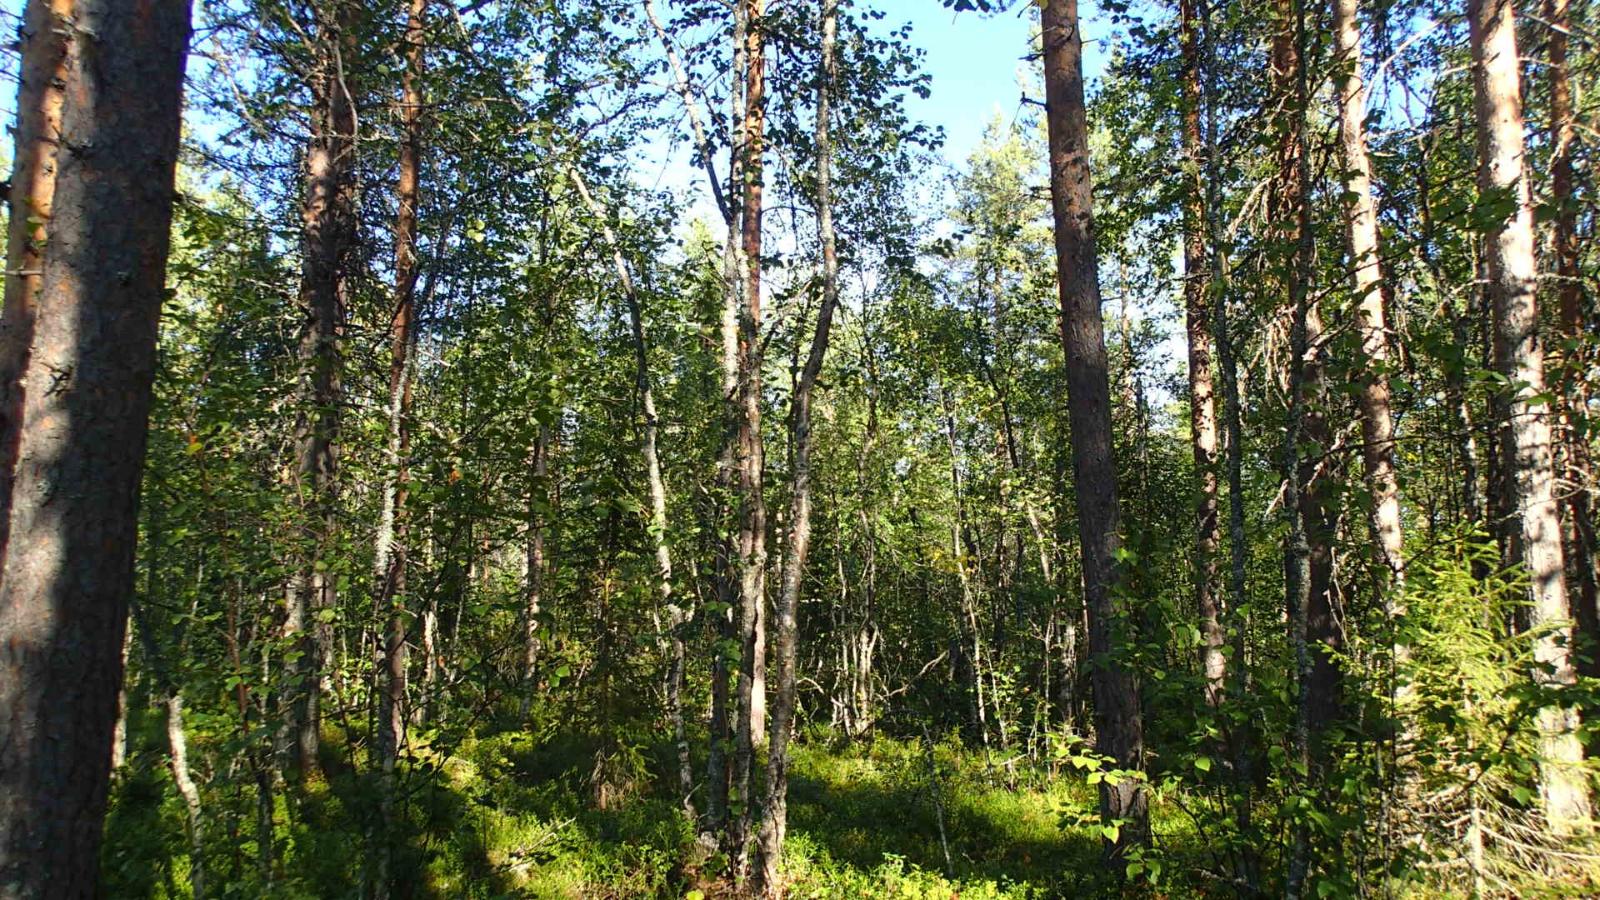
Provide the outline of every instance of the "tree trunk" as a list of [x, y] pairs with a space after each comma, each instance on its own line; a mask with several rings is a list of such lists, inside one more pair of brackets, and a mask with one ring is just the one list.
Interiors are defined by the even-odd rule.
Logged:
[[1214, 707], [1221, 702], [1226, 680], [1226, 660], [1223, 652], [1224, 634], [1221, 624], [1216, 555], [1220, 546], [1217, 461], [1218, 435], [1212, 369], [1211, 275], [1207, 262], [1203, 161], [1206, 153], [1201, 128], [1200, 39], [1196, 0], [1183, 0], [1180, 5], [1183, 70], [1183, 143], [1193, 184], [1184, 201], [1184, 291], [1188, 353], [1192, 451], [1198, 488], [1194, 556], [1195, 597], [1201, 632], [1201, 667], [1206, 686], [1206, 700]]
[[669, 646], [670, 660], [666, 692], [669, 713], [678, 755], [680, 788], [684, 804], [691, 804], [692, 778], [681, 703], [685, 650], [682, 630], [688, 619], [687, 613], [676, 604], [673, 597], [673, 563], [667, 535], [668, 522], [666, 486], [658, 452], [659, 422], [649, 365], [649, 347], [644, 330], [642, 301], [623, 253], [621, 242], [607, 220], [605, 211], [591, 194], [580, 172], [574, 168], [568, 171], [576, 189], [589, 212], [600, 224], [602, 235], [612, 252], [612, 262], [626, 299], [635, 355], [635, 379], [643, 414], [641, 452], [645, 465], [650, 506], [649, 531], [657, 567], [657, 599], [666, 616], [666, 640]]
[[[1204, 77], [1216, 66], [1209, 5], [1201, 5], [1201, 99], [1205, 108], [1203, 169], [1205, 200], [1202, 211], [1209, 246], [1211, 310], [1223, 400], [1224, 468], [1229, 500], [1228, 523], [1229, 564], [1228, 591], [1233, 654], [1230, 687], [1236, 697], [1249, 697], [1253, 690], [1249, 651], [1252, 618], [1247, 592], [1247, 574], [1250, 561], [1243, 492], [1243, 418], [1239, 374], [1228, 304], [1231, 274], [1230, 269], [1229, 233], [1222, 225], [1222, 168], [1218, 153], [1215, 79]], [[1235, 872], [1247, 896], [1259, 893], [1258, 853], [1253, 847], [1253, 722], [1247, 717], [1230, 718], [1228, 738], [1231, 753], [1234, 823], [1242, 839]]]
[[405, 602], [409, 534], [408, 495], [410, 435], [416, 283], [418, 274], [417, 241], [423, 100], [420, 82], [425, 60], [425, 20], [428, 0], [410, 0], [406, 27], [405, 70], [402, 79], [402, 137], [399, 149], [395, 235], [395, 303], [390, 326], [389, 420], [386, 460], [387, 474], [376, 544], [374, 575], [378, 588], [376, 608], [382, 632], [382, 671], [377, 675], [379, 704], [377, 744], [381, 781], [379, 839], [375, 861], [374, 898], [384, 900], [389, 896], [392, 871], [396, 767], [404, 739], [407, 666], [406, 641], [409, 617]]
[[725, 845], [736, 879], [742, 880], [748, 865], [748, 844], [753, 812], [752, 770], [758, 733], [764, 722], [764, 701], [760, 687], [764, 680], [764, 623], [766, 556], [766, 513], [763, 493], [764, 455], [761, 428], [761, 309], [763, 178], [765, 111], [765, 45], [764, 0], [737, 0], [735, 8], [739, 23], [735, 36], [741, 44], [736, 78], [742, 82], [736, 150], [741, 159], [738, 183], [742, 188], [737, 278], [742, 281], [737, 333], [737, 405], [736, 451], [738, 500], [736, 635], [742, 649], [736, 692], [736, 732], [730, 788], [738, 797], [738, 814], [729, 817]]
[[876, 649], [881, 637], [876, 618], [878, 590], [878, 540], [875, 484], [869, 474], [869, 465], [878, 440], [879, 429], [877, 363], [872, 348], [869, 308], [862, 306], [862, 368], [865, 373], [867, 408], [862, 437], [856, 453], [856, 488], [857, 514], [862, 540], [860, 609], [844, 612], [849, 621], [844, 653], [846, 728], [847, 737], [853, 739], [865, 733], [875, 720], [874, 663]]
[[338, 0], [338, 10], [319, 9], [318, 57], [312, 87], [311, 134], [305, 156], [305, 195], [302, 212], [302, 267], [299, 303], [305, 318], [300, 341], [302, 412], [296, 426], [297, 461], [292, 486], [299, 497], [310, 534], [300, 569], [287, 588], [284, 636], [301, 654], [286, 670], [283, 748], [285, 766], [305, 772], [318, 768], [322, 687], [332, 635], [331, 616], [336, 606], [336, 580], [329, 568], [335, 545], [339, 414], [342, 392], [340, 348], [355, 239], [354, 183], [355, 115], [350, 86], [345, 79], [353, 37], [354, 5], [347, 0]]
[[[114, 773], [126, 763], [129, 746], [128, 723], [128, 687], [125, 678], [119, 688], [116, 705], [116, 718], [113, 732], [110, 769]], [[127, 671], [132, 641], [131, 630], [125, 628], [121, 654], [121, 671]]]
[[1359, 402], [1361, 415], [1363, 468], [1372, 501], [1370, 526], [1381, 561], [1388, 573], [1384, 606], [1391, 617], [1404, 613], [1398, 595], [1404, 584], [1403, 538], [1394, 457], [1395, 451], [1388, 376], [1389, 346], [1381, 280], [1377, 210], [1373, 194], [1365, 131], [1367, 96], [1362, 74], [1363, 59], [1357, 0], [1335, 0], [1333, 13], [1337, 57], [1335, 65], [1344, 189], [1344, 218], [1362, 354]]
[[[709, 614], [713, 631], [707, 768], [706, 833], [702, 835], [703, 842], [717, 839], [712, 836], [726, 825], [731, 782], [730, 759], [733, 738], [730, 682], [736, 658], [725, 649], [735, 636], [733, 613], [738, 597], [737, 564], [737, 539], [727, 526], [731, 499], [737, 479], [739, 405], [737, 401], [739, 378], [738, 322], [742, 280], [738, 258], [735, 219], [729, 219], [730, 230], [725, 253], [724, 296], [720, 326], [722, 341], [720, 383], [727, 425], [724, 445], [718, 454], [714, 494], [715, 547], [714, 574], [715, 611]], [[736, 184], [739, 169], [737, 153], [732, 167]]]
[[[1445, 310], [1452, 337], [1464, 355], [1460, 360], [1449, 361], [1445, 367], [1445, 397], [1454, 431], [1454, 450], [1459, 473], [1457, 484], [1458, 503], [1467, 523], [1477, 525], [1483, 522], [1485, 505], [1480, 486], [1480, 467], [1475, 424], [1466, 383], [1471, 337], [1469, 322], [1470, 313], [1463, 309], [1462, 297], [1451, 295]], [[1425, 144], [1416, 172], [1418, 198], [1417, 203], [1422, 230], [1420, 249], [1436, 290], [1444, 291], [1445, 277], [1437, 261], [1436, 224], [1432, 214], [1432, 188], [1428, 175], [1428, 148]]]
[[[950, 551], [955, 567], [960, 590], [959, 629], [963, 631], [962, 639], [970, 641], [971, 647], [966, 667], [970, 676], [972, 702], [971, 725], [987, 750], [989, 740], [984, 675], [983, 633], [977, 618], [977, 598], [969, 565], [975, 554], [970, 544], [970, 532], [966, 517], [965, 492], [961, 466], [961, 452], [958, 444], [954, 409], [948, 397], [940, 388], [945, 422], [945, 433], [950, 460], [951, 484], [954, 513], [951, 524]], [[951, 662], [957, 662], [954, 653]]]
[[731, 225], [735, 218], [715, 169], [712, 150], [705, 126], [705, 117], [689, 83], [685, 68], [673, 42], [659, 19], [652, 0], [643, 0], [642, 6], [647, 18], [661, 45], [673, 77], [673, 89], [684, 104], [697, 151], [698, 161], [705, 173], [714, 203], [725, 222]]
[[[1121, 770], [1142, 769], [1143, 737], [1137, 684], [1116, 638], [1127, 618], [1115, 594], [1119, 576], [1116, 556], [1120, 546], [1116, 473], [1112, 455], [1109, 384], [1094, 239], [1088, 137], [1081, 65], [1082, 41], [1076, 0], [1042, 0], [1040, 5], [1049, 138], [1050, 180], [1059, 285], [1061, 339], [1067, 364], [1068, 402], [1085, 592], [1090, 621], [1090, 652], [1097, 658], [1093, 671], [1097, 750]], [[1117, 839], [1107, 846], [1114, 858], [1145, 839], [1148, 829], [1147, 799], [1140, 783], [1130, 778], [1113, 785], [1102, 782], [1100, 794], [1102, 816], [1123, 822]]]
[[794, 451], [789, 526], [778, 601], [775, 608], [776, 689], [770, 726], [766, 798], [759, 836], [755, 886], [758, 893], [770, 897], [779, 897], [783, 889], [779, 871], [787, 825], [788, 747], [793, 727], [798, 659], [798, 614], [811, 533], [812, 422], [811, 418], [812, 393], [820, 375], [828, 347], [832, 320], [839, 301], [838, 263], [832, 201], [830, 120], [832, 95], [837, 78], [835, 48], [837, 29], [837, 0], [822, 0], [820, 15], [820, 63], [814, 143], [816, 159], [816, 209], [822, 266], [822, 299], [807, 359], [795, 387], [790, 418]]
[[[1477, 122], [1479, 192], [1486, 198], [1508, 198], [1515, 203], [1486, 236], [1487, 289], [1492, 303], [1497, 371], [1511, 387], [1505, 404], [1508, 416], [1501, 429], [1502, 453], [1512, 505], [1512, 561], [1520, 562], [1527, 572], [1530, 626], [1538, 630], [1535, 679], [1557, 690], [1576, 683], [1570, 649], [1571, 625], [1556, 504], [1553, 494], [1554, 460], [1538, 325], [1532, 203], [1523, 163], [1525, 152], [1514, 13], [1511, 0], [1468, 0]], [[1572, 830], [1590, 815], [1590, 800], [1577, 732], [1578, 710], [1557, 704], [1541, 709], [1541, 795], [1549, 826], [1558, 835]]]
[[[1283, 512], [1287, 525], [1284, 560], [1285, 592], [1296, 688], [1295, 721], [1292, 738], [1293, 765], [1311, 779], [1312, 742], [1331, 718], [1336, 704], [1338, 673], [1329, 655], [1336, 633], [1329, 606], [1332, 524], [1324, 495], [1329, 480], [1320, 472], [1322, 451], [1330, 445], [1328, 429], [1321, 407], [1325, 395], [1320, 314], [1310, 295], [1315, 249], [1310, 206], [1310, 169], [1306, 136], [1309, 112], [1305, 10], [1296, 0], [1274, 0], [1276, 23], [1270, 57], [1273, 92], [1290, 118], [1280, 128], [1276, 179], [1268, 220], [1294, 251], [1285, 273], [1291, 318], [1287, 420], [1282, 448]], [[1304, 820], [1293, 823], [1292, 849], [1287, 864], [1286, 897], [1300, 898], [1311, 863], [1310, 833]], [[1303, 443], [1312, 451], [1302, 456]]]
[[1587, 676], [1600, 677], [1600, 574], [1597, 570], [1593, 461], [1589, 449], [1586, 403], [1589, 387], [1586, 381], [1589, 339], [1577, 240], [1578, 207], [1574, 195], [1573, 147], [1575, 127], [1568, 61], [1569, 34], [1571, 26], [1568, 0], [1545, 0], [1545, 16], [1548, 29], [1548, 62], [1552, 151], [1550, 178], [1552, 199], [1556, 207], [1552, 248], [1556, 264], [1558, 309], [1563, 343], [1572, 349], [1563, 357], [1561, 369], [1563, 429], [1561, 445], [1564, 548], [1581, 652], [1579, 664]]
[[102, 0], [32, 0], [25, 11], [4, 315], [0, 326], [0, 559], [0, 898], [94, 897], [129, 599], [132, 592], [138, 503], [169, 237], [189, 15], [188, 3], [129, 4]]
[[520, 678], [522, 695], [519, 702], [519, 715], [525, 719], [530, 713], [535, 692], [538, 661], [542, 648], [539, 635], [542, 610], [546, 563], [546, 544], [545, 525], [548, 503], [548, 463], [551, 433], [548, 424], [537, 422], [528, 465], [529, 478], [525, 529], [525, 579], [522, 616], [523, 642]]
[[175, 786], [184, 805], [186, 816], [186, 826], [190, 843], [190, 862], [189, 883], [193, 900], [202, 900], [206, 895], [205, 821], [198, 787], [193, 780], [188, 761], [187, 739], [185, 733], [182, 696], [176, 687], [171, 687], [166, 698], [166, 729], [169, 753], [169, 766]]
[[[20, 36], [22, 53], [15, 132], [15, 159], [11, 182], [4, 306], [0, 313], [0, 424], [21, 422], [27, 400], [25, 382], [39, 305], [44, 288], [44, 262], [56, 188], [58, 137], [61, 133], [65, 90], [76, 63], [73, 55], [75, 0], [35, 0], [26, 4]], [[20, 449], [21, 429], [7, 426], [3, 432], [4, 445], [0, 447], [0, 496], [9, 496]], [[5, 542], [11, 523], [0, 519], [0, 546]]]
[[[187, 834], [190, 840], [190, 887], [193, 900], [202, 900], [206, 892], [205, 823], [199, 790], [193, 779], [189, 764], [181, 692], [173, 671], [168, 668], [167, 655], [159, 645], [148, 620], [136, 608], [131, 615], [130, 632], [137, 630], [144, 650], [147, 664], [153, 675], [165, 709], [165, 726], [168, 748], [168, 766], [174, 785], [185, 808]], [[182, 658], [185, 642], [180, 638], [176, 646], [167, 649], [176, 657]], [[152, 560], [151, 573], [152, 588], [154, 580], [154, 565]], [[154, 598], [155, 592], [151, 589], [149, 596]]]

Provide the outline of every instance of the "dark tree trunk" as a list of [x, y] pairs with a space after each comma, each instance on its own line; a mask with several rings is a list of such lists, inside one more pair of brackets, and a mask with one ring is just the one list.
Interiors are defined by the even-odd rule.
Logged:
[[[1246, 599], [1250, 549], [1246, 527], [1243, 484], [1243, 415], [1239, 373], [1228, 301], [1231, 283], [1229, 233], [1222, 224], [1222, 169], [1217, 140], [1216, 80], [1205, 77], [1216, 66], [1209, 4], [1200, 7], [1201, 99], [1205, 108], [1203, 173], [1205, 194], [1203, 213], [1210, 261], [1211, 311], [1223, 401], [1224, 472], [1228, 490], [1228, 527], [1229, 561], [1227, 583], [1233, 656], [1228, 686], [1236, 697], [1249, 697], [1254, 689], [1249, 651], [1253, 617]], [[1246, 897], [1259, 893], [1259, 854], [1253, 845], [1254, 727], [1248, 715], [1229, 717], [1234, 824], [1242, 838], [1234, 870]]]
[[1558, 311], [1563, 342], [1574, 349], [1563, 358], [1561, 368], [1563, 428], [1561, 445], [1564, 549], [1572, 604], [1579, 633], [1579, 664], [1586, 676], [1600, 677], [1600, 573], [1596, 570], [1597, 552], [1594, 512], [1595, 474], [1587, 437], [1589, 425], [1586, 404], [1590, 388], [1585, 379], [1588, 363], [1587, 309], [1581, 278], [1577, 240], [1578, 207], [1574, 196], [1573, 145], [1576, 132], [1569, 75], [1568, 50], [1571, 21], [1568, 0], [1545, 0], [1545, 18], [1549, 29], [1548, 48], [1550, 134], [1553, 145], [1550, 167], [1551, 194], [1556, 207], [1552, 248], [1556, 265]]
[[137, 511], [168, 247], [190, 8], [185, 2], [132, 4], [103, 0], [32, 0], [25, 11], [3, 335], [0, 345], [0, 447], [4, 448], [4, 482], [0, 486], [0, 790], [0, 898], [86, 898], [95, 896], [125, 629], [133, 580]]
[[[1143, 737], [1137, 684], [1118, 640], [1128, 618], [1116, 594], [1119, 577], [1116, 555], [1120, 546], [1116, 473], [1113, 461], [1109, 387], [1093, 223], [1088, 136], [1082, 74], [1082, 41], [1076, 0], [1044, 0], [1040, 4], [1049, 137], [1050, 179], [1059, 285], [1061, 339], [1067, 364], [1068, 403], [1086, 601], [1089, 613], [1097, 750], [1122, 770], [1142, 769]], [[1114, 785], [1102, 782], [1100, 798], [1104, 817], [1125, 822], [1108, 849], [1114, 857], [1144, 840], [1148, 830], [1147, 799], [1139, 781], [1127, 778]]]
[[332, 623], [326, 619], [336, 607], [336, 578], [329, 568], [335, 544], [339, 413], [342, 391], [340, 346], [355, 246], [354, 174], [355, 112], [348, 75], [352, 61], [354, 5], [350, 0], [337, 0], [337, 9], [319, 8], [318, 56], [312, 85], [311, 134], [305, 157], [305, 194], [302, 211], [302, 268], [299, 303], [304, 318], [300, 346], [303, 409], [296, 427], [297, 459], [293, 485], [303, 508], [307, 532], [300, 569], [287, 587], [284, 635], [301, 653], [290, 667], [284, 691], [284, 765], [304, 771], [318, 767], [322, 685], [332, 641]]
[[[1295, 721], [1292, 742], [1295, 764], [1312, 779], [1313, 742], [1336, 715], [1340, 674], [1332, 657], [1339, 638], [1331, 607], [1332, 544], [1335, 527], [1328, 496], [1332, 480], [1324, 470], [1323, 452], [1332, 444], [1324, 407], [1326, 400], [1320, 311], [1310, 295], [1316, 253], [1310, 206], [1310, 168], [1306, 138], [1310, 102], [1306, 55], [1305, 9], [1297, 0], [1274, 0], [1275, 27], [1270, 58], [1273, 91], [1287, 115], [1280, 123], [1276, 180], [1268, 217], [1293, 254], [1283, 267], [1291, 318], [1287, 421], [1282, 448], [1283, 512], [1288, 525], [1284, 557], [1285, 593], [1296, 688]], [[1286, 896], [1300, 897], [1310, 867], [1310, 837], [1305, 823], [1296, 823], [1287, 874]]]

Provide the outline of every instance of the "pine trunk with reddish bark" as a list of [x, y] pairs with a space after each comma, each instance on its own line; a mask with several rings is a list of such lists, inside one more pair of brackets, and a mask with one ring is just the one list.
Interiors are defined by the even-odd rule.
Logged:
[[133, 4], [103, 0], [31, 0], [24, 13], [4, 313], [0, 326], [0, 673], [0, 898], [89, 898], [97, 895], [98, 861], [135, 558], [137, 515], [169, 241], [189, 19], [188, 2]]
[[1562, 467], [1562, 525], [1569, 585], [1579, 637], [1580, 663], [1585, 675], [1600, 678], [1600, 577], [1595, 520], [1596, 476], [1587, 436], [1590, 426], [1586, 404], [1591, 387], [1585, 380], [1591, 360], [1588, 310], [1581, 280], [1577, 233], [1578, 208], [1574, 194], [1573, 145], [1576, 135], [1568, 57], [1571, 20], [1568, 0], [1546, 0], [1545, 17], [1549, 32], [1547, 47], [1551, 138], [1550, 189], [1556, 210], [1552, 246], [1556, 267], [1556, 290], [1561, 337], [1565, 346], [1572, 348], [1561, 360], [1562, 437], [1559, 457]]
[[1218, 488], [1218, 430], [1212, 366], [1214, 343], [1212, 335], [1211, 283], [1206, 242], [1205, 195], [1202, 164], [1206, 154], [1201, 125], [1200, 25], [1195, 0], [1182, 0], [1180, 11], [1183, 93], [1182, 132], [1186, 165], [1193, 183], [1186, 194], [1183, 214], [1184, 242], [1184, 297], [1188, 346], [1188, 375], [1192, 449], [1197, 485], [1194, 566], [1196, 609], [1200, 621], [1202, 674], [1206, 682], [1206, 701], [1213, 706], [1221, 703], [1227, 676], [1219, 596], [1217, 553], [1220, 545]]
[[376, 680], [378, 701], [377, 742], [381, 780], [380, 840], [375, 862], [374, 897], [381, 900], [389, 896], [395, 836], [391, 833], [397, 788], [395, 771], [405, 734], [407, 669], [406, 641], [409, 617], [405, 604], [409, 535], [408, 494], [413, 358], [415, 338], [415, 296], [418, 273], [417, 226], [420, 186], [423, 99], [420, 84], [425, 58], [425, 21], [428, 0], [410, 0], [405, 33], [405, 70], [402, 76], [401, 117], [402, 129], [396, 190], [394, 309], [389, 328], [390, 360], [386, 461], [387, 476], [376, 544], [374, 574], [378, 587], [377, 604], [382, 666]]

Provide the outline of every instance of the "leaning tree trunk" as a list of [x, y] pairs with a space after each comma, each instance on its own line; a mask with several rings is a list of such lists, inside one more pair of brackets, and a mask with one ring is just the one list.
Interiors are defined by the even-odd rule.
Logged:
[[1211, 274], [1207, 262], [1204, 176], [1201, 168], [1205, 152], [1201, 123], [1201, 72], [1199, 24], [1195, 0], [1183, 0], [1180, 5], [1183, 72], [1183, 138], [1186, 162], [1192, 183], [1184, 201], [1184, 280], [1191, 420], [1191, 440], [1197, 485], [1194, 566], [1196, 609], [1200, 620], [1202, 673], [1205, 680], [1207, 702], [1214, 707], [1222, 701], [1227, 675], [1218, 586], [1217, 555], [1220, 544], [1217, 453], [1218, 433], [1212, 362]]
[[838, 263], [832, 201], [830, 120], [832, 96], [837, 78], [834, 52], [837, 32], [837, 0], [822, 0], [820, 62], [814, 144], [816, 159], [816, 208], [822, 263], [822, 299], [808, 356], [794, 389], [791, 420], [793, 456], [789, 526], [778, 601], [774, 611], [776, 689], [771, 713], [766, 796], [759, 836], [755, 890], [766, 897], [781, 897], [782, 885], [779, 871], [787, 824], [788, 748], [794, 719], [798, 656], [798, 614], [811, 532], [812, 421], [811, 414], [812, 395], [827, 352], [832, 320], [839, 301]]
[[[1142, 768], [1143, 734], [1136, 681], [1116, 637], [1127, 617], [1115, 595], [1119, 575], [1116, 558], [1120, 546], [1116, 476], [1112, 453], [1109, 385], [1093, 226], [1088, 137], [1082, 73], [1082, 41], [1076, 0], [1042, 0], [1040, 7], [1049, 138], [1050, 182], [1056, 246], [1061, 336], [1067, 367], [1068, 401], [1085, 593], [1089, 613], [1091, 653], [1097, 658], [1092, 670], [1097, 750], [1121, 770]], [[1139, 780], [1101, 783], [1100, 802], [1103, 817], [1125, 823], [1107, 851], [1115, 858], [1143, 840], [1148, 831], [1147, 800]]]
[[374, 864], [374, 897], [379, 900], [389, 897], [395, 834], [396, 767], [404, 738], [407, 667], [406, 641], [408, 616], [405, 601], [409, 532], [408, 495], [410, 436], [416, 281], [418, 273], [417, 240], [423, 100], [420, 82], [424, 64], [426, 0], [410, 0], [406, 29], [406, 67], [402, 79], [402, 138], [399, 150], [395, 234], [395, 297], [390, 329], [390, 361], [386, 465], [387, 473], [375, 553], [374, 576], [378, 587], [377, 608], [382, 636], [382, 669], [376, 680], [378, 697], [377, 744], [381, 782], [379, 837]]
[[[138, 504], [169, 238], [189, 14], [187, 2], [131, 4], [106, 0], [31, 0], [24, 15], [4, 316], [0, 324], [0, 551], [0, 898], [85, 898], [96, 896], [99, 848], [109, 783], [109, 762], [133, 574]], [[99, 148], [64, 154], [57, 147]]]
[[[1535, 679], [1558, 692], [1576, 682], [1570, 647], [1571, 627], [1554, 483], [1550, 405], [1545, 396], [1543, 348], [1539, 339], [1532, 204], [1523, 162], [1525, 154], [1514, 10], [1511, 0], [1469, 0], [1478, 154], [1478, 187], [1484, 197], [1504, 197], [1513, 201], [1504, 217], [1495, 223], [1486, 240], [1487, 285], [1495, 332], [1495, 368], [1509, 386], [1500, 440], [1511, 507], [1511, 561], [1520, 562], [1528, 576], [1529, 626], [1537, 630]], [[1558, 702], [1540, 710], [1541, 752], [1541, 796], [1549, 826], [1557, 834], [1569, 832], [1590, 816], [1590, 799], [1577, 732], [1578, 710]]]
[[668, 537], [667, 491], [658, 450], [659, 421], [649, 364], [649, 347], [643, 325], [643, 302], [624, 255], [621, 243], [608, 221], [604, 210], [590, 192], [580, 172], [575, 168], [568, 171], [575, 187], [591, 216], [599, 222], [602, 234], [612, 253], [612, 262], [627, 303], [635, 357], [635, 379], [643, 415], [641, 453], [645, 466], [650, 506], [649, 531], [657, 567], [657, 598], [662, 611], [666, 613], [666, 637], [670, 653], [666, 693], [678, 760], [679, 789], [687, 808], [692, 802], [692, 772], [682, 707], [683, 678], [686, 664], [683, 630], [688, 622], [687, 612], [678, 606], [673, 597], [673, 563]]
[[292, 485], [300, 500], [308, 534], [303, 558], [286, 591], [284, 638], [300, 652], [295, 662], [286, 666], [282, 744], [283, 764], [304, 772], [317, 768], [322, 686], [333, 629], [327, 618], [336, 607], [336, 580], [328, 565], [335, 548], [339, 406], [342, 395], [340, 346], [355, 238], [353, 195], [355, 110], [346, 77], [354, 7], [350, 0], [338, 0], [338, 11], [319, 10], [320, 27], [312, 88], [311, 133], [305, 156], [305, 194], [302, 210], [302, 267], [299, 303], [305, 318], [300, 339], [301, 393], [305, 406], [296, 425], [297, 458]]
[[[706, 175], [712, 198], [728, 229], [728, 266], [723, 325], [724, 349], [722, 390], [730, 405], [730, 421], [739, 417], [733, 403], [737, 382], [737, 319], [739, 302], [736, 227], [738, 213], [730, 204], [717, 174], [703, 114], [674, 45], [657, 14], [652, 0], [644, 0], [643, 9], [664, 50], [673, 78], [673, 88], [684, 104], [696, 147], [699, 162]], [[708, 756], [707, 818], [712, 831], [722, 826], [728, 799], [728, 661], [720, 649], [714, 651], [711, 682], [710, 749]], [[686, 733], [682, 730], [681, 693], [686, 677], [687, 663], [682, 628], [687, 625], [687, 615], [673, 638], [673, 671], [669, 673], [669, 695], [677, 691], [678, 697], [669, 697], [669, 703], [679, 707], [674, 724], [679, 764], [679, 779], [686, 811], [693, 818], [692, 779]], [[732, 549], [725, 540], [718, 543], [715, 579], [718, 602], [730, 605], [733, 590]], [[716, 484], [719, 504], [732, 482], [734, 443], [731, 438], [718, 462]], [[743, 67], [743, 34], [735, 34], [736, 71]], [[730, 181], [739, 184], [739, 155], [735, 152]], [[718, 613], [716, 620], [719, 637], [726, 633], [726, 615]], [[741, 105], [742, 84], [737, 84], [733, 103], [736, 113]]]
[[[704, 115], [673, 42], [659, 18], [652, 0], [644, 0], [643, 9], [661, 44], [673, 78], [673, 88], [684, 104], [696, 147], [698, 160], [706, 175], [713, 199], [729, 232], [725, 249], [724, 298], [721, 326], [723, 348], [721, 387], [728, 415], [729, 435], [718, 458], [715, 493], [719, 520], [725, 499], [735, 481], [736, 433], [742, 410], [737, 397], [739, 356], [738, 323], [743, 283], [738, 220], [744, 205], [732, 206], [716, 172]], [[728, 614], [719, 612], [713, 617], [720, 645], [712, 651], [710, 734], [707, 762], [706, 817], [707, 831], [702, 836], [703, 842], [724, 825], [729, 795], [729, 660], [720, 648], [721, 639], [730, 637]], [[715, 592], [718, 604], [728, 609], [735, 605], [737, 586], [734, 540], [718, 539], [715, 545]], [[735, 8], [734, 71], [744, 70], [744, 13], [741, 5]], [[735, 77], [732, 93], [733, 120], [742, 126], [744, 80]], [[733, 152], [729, 182], [735, 186], [741, 184], [741, 153]], [[680, 782], [691, 780], [683, 768], [685, 741], [680, 738]], [[682, 672], [672, 677], [681, 685]], [[686, 796], [686, 804], [692, 812], [692, 804]], [[738, 127], [734, 131], [737, 147]]]

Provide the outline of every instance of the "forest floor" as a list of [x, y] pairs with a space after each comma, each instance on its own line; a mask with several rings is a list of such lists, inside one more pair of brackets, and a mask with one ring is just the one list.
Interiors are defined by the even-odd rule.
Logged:
[[[936, 744], [880, 738], [842, 746], [816, 740], [801, 743], [793, 764], [786, 863], [795, 900], [830, 898], [1030, 898], [1116, 896], [1101, 860], [1099, 836], [1077, 816], [1094, 808], [1094, 789], [1079, 775], [1049, 771], [944, 741]], [[601, 757], [592, 738], [505, 732], [461, 741], [449, 755], [421, 752], [403, 779], [411, 815], [396, 839], [404, 848], [396, 862], [411, 898], [712, 898], [718, 894], [717, 859], [695, 861], [694, 837], [669, 791], [648, 773], [673, 772], [670, 747], [628, 748]], [[209, 813], [208, 881], [230, 896], [361, 897], [375, 784], [338, 759], [337, 742], [331, 740], [323, 763], [327, 774], [291, 807], [278, 798], [277, 882], [269, 894], [255, 881], [254, 790], [215, 799]], [[181, 809], [163, 768], [153, 733], [151, 747], [124, 770], [108, 824], [104, 867], [111, 897], [187, 897], [188, 854]], [[1170, 848], [1181, 850], [1186, 838], [1178, 822], [1157, 820]], [[1201, 885], [1163, 884], [1156, 896], [1196, 896]]]

